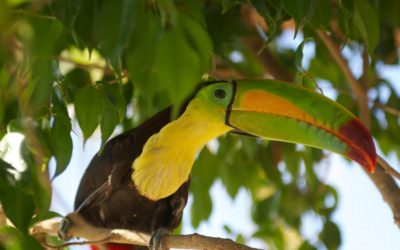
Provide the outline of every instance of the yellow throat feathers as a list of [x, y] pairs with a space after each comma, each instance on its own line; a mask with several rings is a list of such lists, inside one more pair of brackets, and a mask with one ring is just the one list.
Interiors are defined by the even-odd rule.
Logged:
[[203, 113], [188, 110], [176, 120], [171, 122], [161, 129], [158, 133], [151, 136], [144, 146], [142, 153], [134, 162], [132, 166], [134, 170], [132, 176], [133, 181], [140, 194], [152, 200], [158, 200], [166, 197], [174, 193], [189, 177], [197, 152], [202, 149], [207, 142], [227, 132], [232, 129], [222, 122], [215, 119], [210, 119]]

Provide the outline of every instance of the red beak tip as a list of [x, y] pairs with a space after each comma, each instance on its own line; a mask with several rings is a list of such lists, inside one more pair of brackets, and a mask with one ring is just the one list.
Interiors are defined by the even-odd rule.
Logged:
[[375, 165], [372, 165], [368, 167], [367, 170], [370, 174], [374, 174], [375, 173], [375, 169], [376, 169]]
[[360, 164], [366, 170], [371, 174], [375, 172], [376, 160], [377, 156], [373, 139], [369, 131], [359, 120], [354, 118], [349, 121], [342, 126], [339, 131], [347, 140], [349, 145], [349, 149], [347, 153], [347, 156]]

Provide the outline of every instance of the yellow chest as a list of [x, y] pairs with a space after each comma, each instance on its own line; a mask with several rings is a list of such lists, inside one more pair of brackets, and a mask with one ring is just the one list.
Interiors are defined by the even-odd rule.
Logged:
[[146, 143], [140, 156], [134, 161], [132, 178], [136, 187], [141, 194], [153, 200], [162, 199], [174, 193], [189, 177], [197, 152], [202, 149], [205, 144], [212, 139], [228, 132], [231, 128], [223, 124], [216, 122], [212, 122], [199, 119], [196, 115], [185, 114], [178, 119], [170, 123], [166, 126], [158, 133], [152, 136]]

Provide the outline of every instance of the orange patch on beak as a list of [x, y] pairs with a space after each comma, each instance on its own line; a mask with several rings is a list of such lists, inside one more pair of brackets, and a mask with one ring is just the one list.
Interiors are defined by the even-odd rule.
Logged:
[[233, 107], [234, 110], [246, 111], [250, 111], [263, 113], [276, 115], [289, 117], [293, 119], [297, 119], [314, 125], [322, 125], [317, 122], [315, 118], [310, 115], [292, 104], [292, 103], [285, 99], [276, 95], [266, 92], [258, 90], [254, 90], [244, 94], [240, 101], [239, 107]]

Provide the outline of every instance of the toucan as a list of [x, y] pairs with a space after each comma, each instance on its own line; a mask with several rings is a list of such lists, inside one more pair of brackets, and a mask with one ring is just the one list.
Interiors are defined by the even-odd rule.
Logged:
[[[75, 202], [75, 209], [83, 219], [93, 226], [111, 228], [123, 228], [153, 234], [161, 229], [171, 231], [180, 224], [182, 213], [187, 201], [191, 169], [198, 153], [210, 140], [231, 132], [271, 140], [302, 144], [334, 152], [357, 162], [369, 172], [374, 172], [376, 161], [375, 146], [371, 135], [364, 125], [350, 112], [338, 104], [313, 90], [294, 84], [271, 80], [235, 80], [208, 82], [203, 84], [184, 106], [180, 115], [175, 119], [171, 119], [171, 108], [164, 109], [137, 127], [121, 134], [107, 142], [102, 151], [93, 157], [80, 183]], [[142, 249], [137, 246], [125, 246], [109, 244], [107, 249]]]

